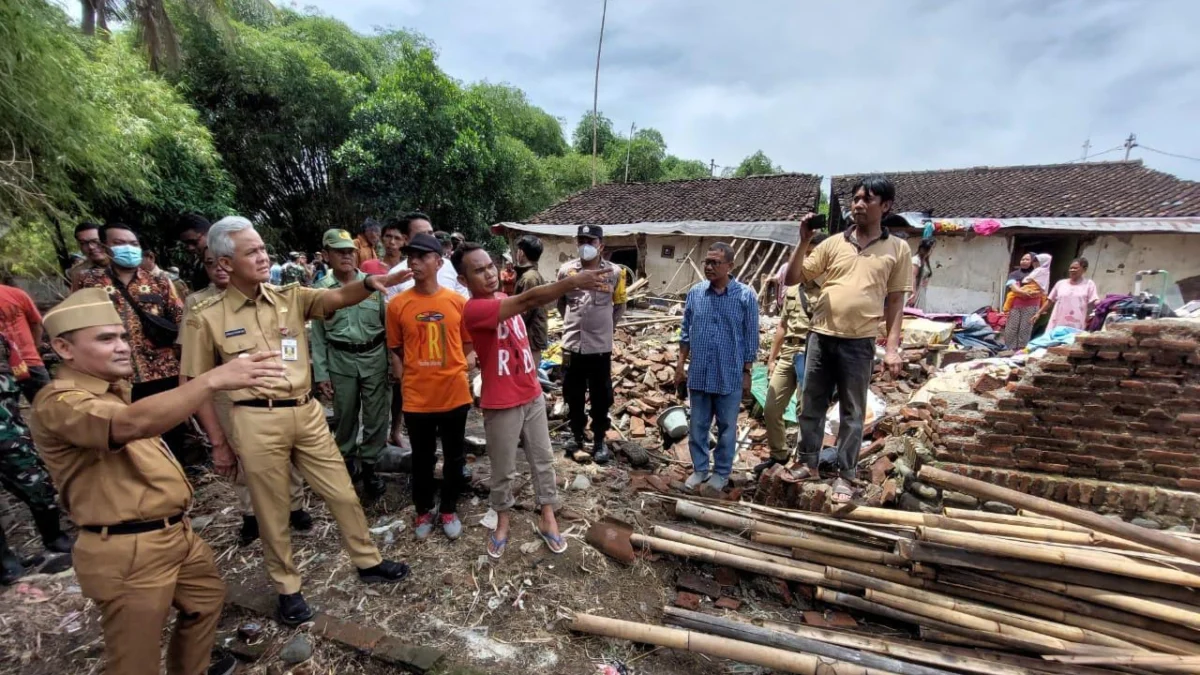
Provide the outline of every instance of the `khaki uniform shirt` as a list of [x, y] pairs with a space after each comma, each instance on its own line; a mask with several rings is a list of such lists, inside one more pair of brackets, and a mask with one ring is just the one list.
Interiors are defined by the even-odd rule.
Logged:
[[906, 241], [890, 234], [888, 228], [884, 227], [879, 238], [862, 248], [854, 236], [855, 228], [829, 237], [812, 251], [803, 261], [803, 278], [809, 280], [824, 277], [819, 300], [814, 309], [811, 330], [824, 335], [852, 339], [878, 337], [880, 321], [884, 318], [884, 302], [888, 293], [912, 291], [911, 249]]
[[[177, 344], [183, 345], [184, 333], [182, 329], [195, 306], [219, 295], [223, 292], [214, 285], [210, 284], [206, 287], [185, 297], [184, 321], [182, 322]], [[232, 405], [228, 391], [219, 391], [214, 393], [213, 398], [214, 406], [220, 425], [227, 435], [231, 434], [232, 430], [230, 418], [230, 409]]]
[[[538, 306], [522, 314], [531, 348], [535, 351], [542, 351], [546, 349], [549, 343], [548, 338], [548, 322], [546, 306]], [[519, 294], [547, 283], [541, 275], [536, 266], [516, 266], [517, 277], [514, 288], [514, 294]]]
[[[779, 354], [779, 358], [789, 358], [798, 353], [805, 351], [806, 343], [809, 332], [811, 320], [809, 314], [815, 307], [819, 299], [820, 289], [815, 283], [811, 282], [806, 284], [787, 287], [781, 317], [784, 328], [784, 337]], [[806, 300], [802, 301], [801, 296], [802, 292], [806, 294]], [[808, 306], [806, 311], [805, 302]]]
[[167, 518], [186, 511], [191, 505], [193, 492], [182, 467], [159, 437], [135, 440], [122, 447], [113, 447], [111, 440], [112, 418], [130, 404], [130, 386], [125, 382], [111, 384], [63, 365], [59, 368], [56, 378], [35, 397], [33, 409], [32, 437], [59, 493], [64, 508], [76, 524], [102, 526]]
[[[601, 261], [600, 268], [610, 271], [611, 275], [607, 290], [599, 291], [573, 290], [558, 300], [558, 309], [564, 320], [562, 343], [564, 350], [581, 354], [597, 354], [612, 352], [614, 326], [624, 313], [626, 300], [625, 277], [622, 268], [607, 261]], [[562, 280], [581, 271], [582, 263], [579, 259], [565, 263], [559, 270], [556, 280]]]
[[[326, 319], [313, 321], [312, 340], [312, 355], [315, 381], [322, 382], [329, 381], [329, 372], [340, 375], [364, 377], [385, 372], [389, 369], [389, 361], [386, 349], [385, 328], [386, 322], [386, 305], [380, 292], [374, 292], [360, 304], [339, 309]], [[368, 351], [355, 353], [338, 349], [336, 343], [359, 345], [370, 343], [377, 340], [377, 345]], [[337, 288], [342, 286], [331, 272], [316, 284], [316, 288]], [[362, 280], [368, 275], [360, 271], [355, 279]]]
[[305, 322], [311, 318], [325, 318], [325, 289], [304, 288], [298, 285], [278, 286], [263, 283], [259, 285], [260, 292], [256, 298], [248, 298], [231, 285], [221, 295], [196, 305], [184, 325], [182, 372], [188, 377], [194, 378], [240, 355], [268, 351], [283, 351], [283, 340], [296, 340], [295, 360], [284, 359], [285, 371], [283, 377], [272, 380], [271, 384], [229, 392], [233, 402], [255, 399], [281, 400], [298, 398], [311, 392], [309, 345]]

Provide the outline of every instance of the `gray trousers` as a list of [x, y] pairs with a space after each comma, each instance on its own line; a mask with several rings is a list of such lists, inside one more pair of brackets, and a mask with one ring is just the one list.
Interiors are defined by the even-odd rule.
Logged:
[[490, 506], [498, 512], [510, 510], [515, 502], [512, 487], [513, 480], [518, 476], [517, 467], [518, 441], [522, 444], [531, 471], [537, 506], [558, 506], [557, 486], [544, 396], [540, 396], [523, 406], [500, 410], [487, 409], [483, 411], [488, 456], [491, 462]]
[[800, 459], [815, 472], [818, 467], [820, 452], [824, 435], [824, 422], [835, 391], [839, 401], [840, 421], [837, 443], [838, 475], [847, 480], [854, 480], [856, 466], [862, 444], [867, 395], [872, 374], [876, 341], [872, 338], [841, 338], [815, 333], [810, 333], [806, 353], [802, 411], [800, 417], [801, 436]]

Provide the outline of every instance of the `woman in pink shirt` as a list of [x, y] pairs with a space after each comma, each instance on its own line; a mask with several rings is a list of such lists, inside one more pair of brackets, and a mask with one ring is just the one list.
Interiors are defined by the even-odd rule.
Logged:
[[1056, 283], [1038, 312], [1039, 317], [1052, 309], [1046, 331], [1048, 332], [1058, 327], [1069, 327], [1084, 330], [1089, 316], [1100, 299], [1094, 281], [1084, 278], [1089, 262], [1084, 258], [1078, 258], [1072, 261], [1068, 271], [1069, 277]]

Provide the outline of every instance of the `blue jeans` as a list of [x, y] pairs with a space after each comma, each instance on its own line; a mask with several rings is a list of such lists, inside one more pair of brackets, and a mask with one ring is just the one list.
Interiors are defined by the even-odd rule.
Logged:
[[739, 389], [729, 394], [723, 395], [694, 390], [689, 390], [689, 399], [691, 404], [689, 446], [694, 472], [707, 475], [710, 469], [709, 446], [709, 431], [715, 416], [717, 426], [718, 440], [713, 454], [715, 466], [713, 471], [716, 475], [727, 478], [731, 473], [736, 447], [736, 423], [743, 391]]

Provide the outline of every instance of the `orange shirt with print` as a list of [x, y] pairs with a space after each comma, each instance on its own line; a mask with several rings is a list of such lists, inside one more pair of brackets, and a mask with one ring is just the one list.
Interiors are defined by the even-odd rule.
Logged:
[[415, 288], [402, 292], [389, 302], [386, 315], [386, 329], [389, 349], [403, 348], [403, 372], [402, 387], [404, 412], [427, 413], [447, 411], [472, 403], [464, 345], [472, 340], [463, 324], [463, 312], [466, 300], [456, 292], [441, 287], [432, 295], [423, 295]]

